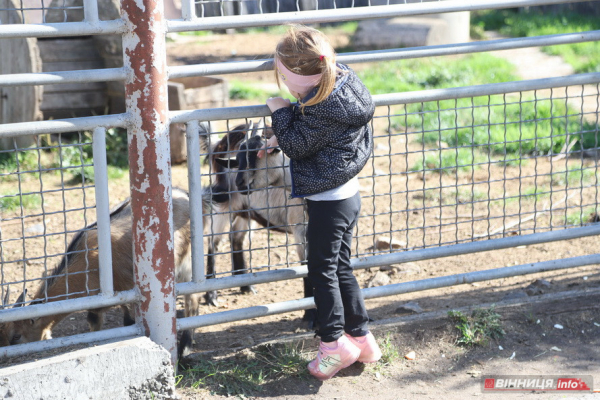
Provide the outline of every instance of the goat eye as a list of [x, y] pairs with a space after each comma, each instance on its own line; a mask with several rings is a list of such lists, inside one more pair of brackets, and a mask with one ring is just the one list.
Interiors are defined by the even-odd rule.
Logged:
[[17, 341], [21, 339], [21, 334], [15, 334], [13, 337], [13, 341]]

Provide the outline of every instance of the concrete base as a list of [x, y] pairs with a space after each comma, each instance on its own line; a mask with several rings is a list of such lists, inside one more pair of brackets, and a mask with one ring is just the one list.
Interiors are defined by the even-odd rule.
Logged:
[[146, 337], [138, 337], [117, 342], [108, 343], [22, 364], [0, 369], [0, 398], [41, 400], [81, 400], [95, 399], [108, 400], [176, 399], [174, 374], [169, 353]]

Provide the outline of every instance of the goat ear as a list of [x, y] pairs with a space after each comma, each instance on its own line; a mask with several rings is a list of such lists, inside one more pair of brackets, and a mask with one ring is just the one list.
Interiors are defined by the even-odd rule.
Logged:
[[24, 305], [25, 299], [27, 293], [27, 289], [25, 289], [21, 294], [16, 301], [16, 303], [15, 307], [20, 307]]
[[239, 164], [237, 160], [233, 158], [215, 158], [216, 163], [220, 165], [225, 168], [231, 169], [232, 168], [238, 168]]

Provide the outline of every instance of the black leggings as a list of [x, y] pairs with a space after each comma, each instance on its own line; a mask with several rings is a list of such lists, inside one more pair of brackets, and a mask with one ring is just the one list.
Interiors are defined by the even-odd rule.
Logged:
[[358, 193], [349, 199], [334, 201], [315, 201], [307, 200], [307, 205], [309, 218], [307, 231], [308, 253], [308, 276], [314, 290], [314, 297], [317, 309], [318, 334], [324, 342], [334, 341], [341, 337], [344, 331], [353, 336], [363, 336], [367, 334], [368, 317], [361, 291], [350, 264], [352, 235], [360, 210], [360, 197]]

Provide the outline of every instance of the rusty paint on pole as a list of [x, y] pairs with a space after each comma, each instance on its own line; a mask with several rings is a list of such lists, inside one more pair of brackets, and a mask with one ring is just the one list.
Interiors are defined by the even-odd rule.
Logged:
[[124, 66], [129, 72], [126, 79], [126, 106], [132, 122], [128, 129], [131, 194], [133, 217], [133, 245], [135, 281], [142, 297], [136, 308], [136, 313], [146, 334], [154, 341], [169, 351], [175, 364], [177, 355], [174, 263], [169, 131], [167, 92], [167, 74], [165, 37], [166, 31], [162, 0], [121, 0], [122, 16], [127, 29], [123, 36]]

